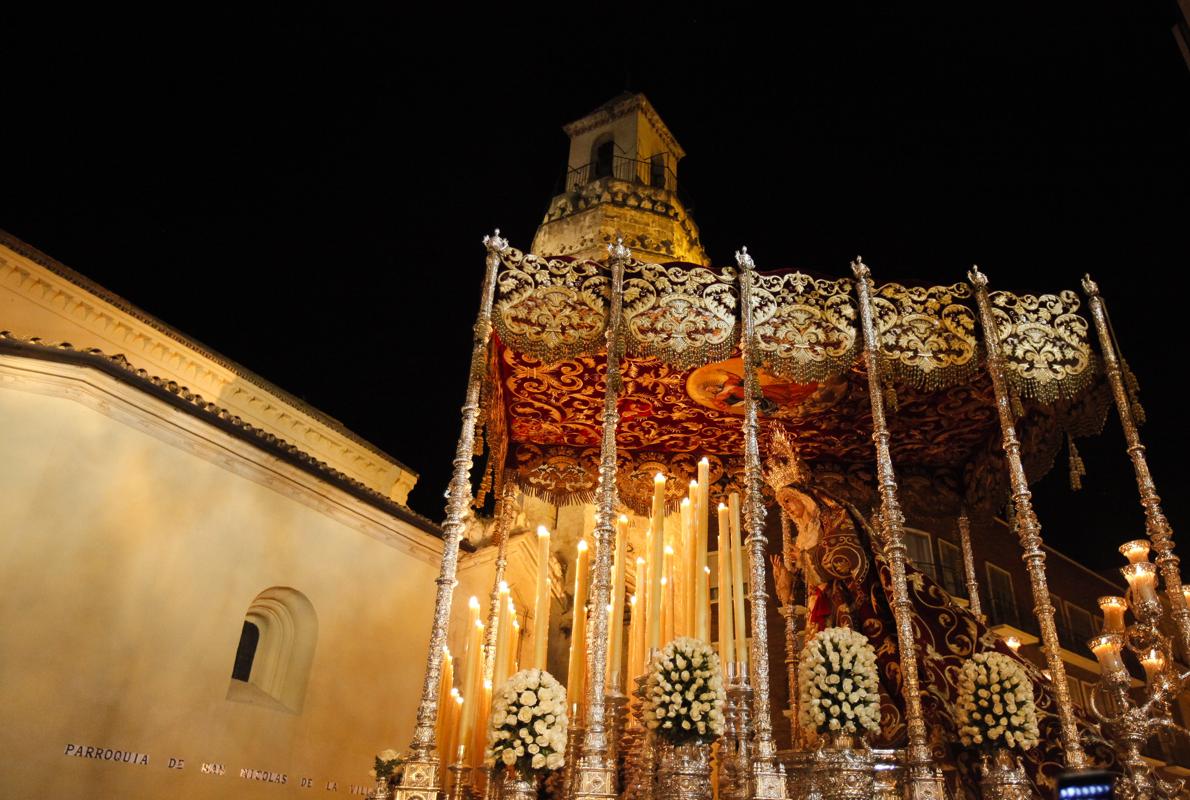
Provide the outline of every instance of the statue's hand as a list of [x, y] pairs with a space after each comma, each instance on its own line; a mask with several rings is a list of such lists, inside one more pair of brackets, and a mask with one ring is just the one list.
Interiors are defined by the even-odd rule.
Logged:
[[793, 606], [793, 574], [786, 566], [782, 557], [774, 555], [770, 556], [776, 593], [779, 601], [783, 606]]

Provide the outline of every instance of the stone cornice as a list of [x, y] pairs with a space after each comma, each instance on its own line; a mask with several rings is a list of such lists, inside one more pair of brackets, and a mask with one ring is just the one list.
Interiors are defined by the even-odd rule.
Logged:
[[685, 152], [649, 101], [642, 93], [620, 95], [582, 118], [563, 126], [564, 131], [570, 138], [607, 124], [623, 116], [639, 110], [656, 130], [668, 149], [678, 161], [685, 157]]
[[[172, 380], [164, 379], [137, 368], [121, 355], [109, 356], [95, 349], [77, 350], [68, 344], [48, 344], [35, 339], [20, 339], [5, 331], [0, 331], [0, 354], [93, 369], [202, 421], [307, 474], [342, 491], [373, 508], [438, 538], [443, 537], [442, 529], [430, 520], [323, 462], [273, 434], [257, 427]], [[475, 549], [467, 541], [460, 544], [466, 551]]]
[[[416, 480], [416, 472], [344, 427], [340, 422], [301, 401], [238, 364], [202, 345], [118, 296], [7, 233], [0, 231], [0, 286], [87, 333], [80, 345], [98, 345], [107, 352], [118, 352], [161, 375], [186, 381], [196, 392], [202, 391], [257, 426], [300, 444], [302, 448], [377, 491], [403, 502]], [[28, 336], [42, 334], [42, 330], [19, 331]]]

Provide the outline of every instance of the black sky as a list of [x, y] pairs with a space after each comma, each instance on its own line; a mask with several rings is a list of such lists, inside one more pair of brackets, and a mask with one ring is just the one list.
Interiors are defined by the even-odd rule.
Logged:
[[[1041, 9], [1035, 4], [935, 16], [786, 8], [780, 19], [671, 11], [615, 13], [605, 5], [478, 20], [457, 7], [414, 18], [409, 7], [373, 16], [348, 8], [210, 9], [45, 14], [6, 20], [5, 164], [0, 226], [337, 418], [422, 474], [410, 505], [438, 519], [453, 450], [482, 260], [481, 236], [495, 226], [526, 250], [565, 165], [566, 139], [559, 127], [627, 88], [646, 92], [688, 153], [678, 175], [713, 260], [724, 264], [745, 243], [763, 268], [796, 267], [840, 276], [859, 252], [879, 279], [957, 280], [977, 261], [996, 287], [1036, 292], [1075, 287], [1086, 270], [1098, 279], [1141, 385], [1153, 468], [1176, 530], [1186, 511], [1185, 363], [1190, 74], [1172, 38], [1173, 4], [1122, 3]], [[1102, 438], [1081, 446], [1089, 472], [1083, 492], [1072, 498], [1060, 467], [1038, 487], [1038, 507], [1048, 538], [1077, 557], [1106, 568], [1118, 560], [1105, 545], [1140, 534], [1142, 519], [1115, 418]]]

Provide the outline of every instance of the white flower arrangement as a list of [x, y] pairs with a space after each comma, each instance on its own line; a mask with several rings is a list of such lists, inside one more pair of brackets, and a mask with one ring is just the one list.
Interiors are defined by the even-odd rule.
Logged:
[[867, 731], [875, 732], [880, 730], [880, 705], [875, 651], [865, 635], [848, 628], [826, 628], [813, 637], [803, 650], [799, 666], [799, 680], [801, 697], [800, 720], [803, 727], [815, 729], [820, 734], [857, 734]]
[[955, 715], [961, 742], [966, 746], [992, 747], [999, 745], [1027, 750], [1038, 744], [1039, 734], [1032, 684], [1021, 664], [1003, 653], [984, 652], [975, 655], [963, 663], [959, 673]]
[[718, 657], [710, 645], [702, 641], [680, 636], [662, 649], [650, 664], [643, 705], [643, 715], [647, 727], [675, 744], [695, 741], [706, 743], [723, 733], [724, 725], [723, 709], [726, 699]]
[[555, 770], [563, 765], [567, 737], [566, 690], [550, 673], [537, 669], [525, 669], [512, 676], [494, 693], [489, 720], [487, 762], [492, 766], [514, 767], [524, 776], [536, 771]]

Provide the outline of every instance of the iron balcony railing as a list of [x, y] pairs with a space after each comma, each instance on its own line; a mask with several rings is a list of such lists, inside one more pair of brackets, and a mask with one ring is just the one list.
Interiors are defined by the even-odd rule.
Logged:
[[605, 178], [611, 178], [639, 185], [663, 189], [677, 194], [679, 190], [675, 172], [660, 160], [641, 160], [615, 154], [610, 161], [600, 160], [569, 169], [565, 176], [564, 191], [569, 194], [595, 181]]

